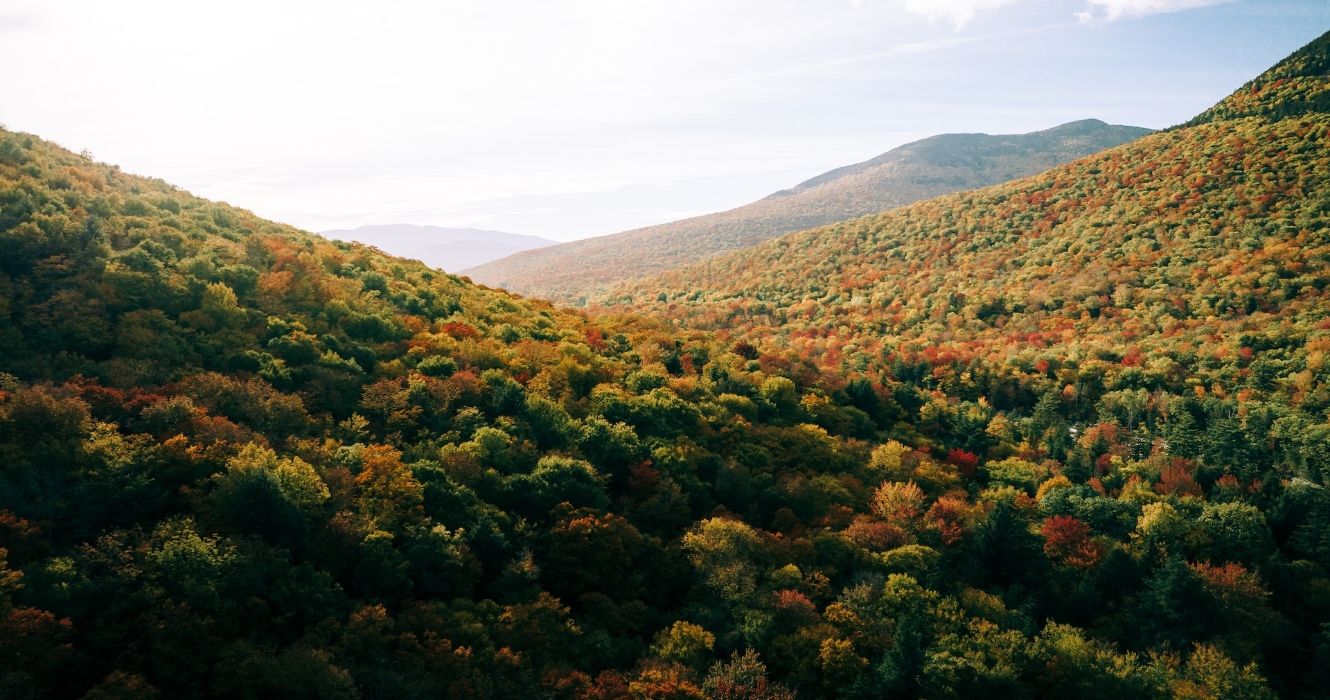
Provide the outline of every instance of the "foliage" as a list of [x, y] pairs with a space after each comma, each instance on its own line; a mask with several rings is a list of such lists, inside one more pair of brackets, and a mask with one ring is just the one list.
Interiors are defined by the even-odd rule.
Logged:
[[723, 262], [728, 277], [711, 288], [669, 292], [660, 313], [726, 331], [689, 330], [646, 315], [586, 315], [484, 288], [356, 245], [336, 244], [99, 164], [31, 136], [0, 131], [0, 605], [0, 695], [7, 697], [641, 697], [1324, 697], [1330, 694], [1330, 492], [1327, 279], [1326, 113], [1277, 109], [1175, 129], [1027, 180], [780, 240]]

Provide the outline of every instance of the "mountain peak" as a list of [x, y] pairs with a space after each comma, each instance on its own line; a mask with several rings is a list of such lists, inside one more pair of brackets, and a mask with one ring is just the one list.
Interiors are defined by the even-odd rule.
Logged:
[[1110, 128], [1113, 126], [1102, 120], [1094, 118], [1085, 118], [1087, 119], [1076, 120], [1059, 125], [1044, 131], [1051, 133], [1068, 132], [1077, 133], [1085, 131], [1096, 131]]
[[1330, 32], [1327, 32], [1290, 55], [1206, 111], [1181, 126], [1192, 126], [1222, 120], [1261, 116], [1274, 120], [1316, 112], [1330, 112]]
[[[798, 184], [793, 188], [775, 193], [772, 197], [785, 196], [858, 174], [876, 167], [908, 160], [920, 160], [934, 165], [957, 166], [958, 160], [971, 161], [976, 158], [990, 159], [1042, 152], [1065, 152], [1065, 158], [1045, 163], [1046, 167], [1126, 142], [1149, 133], [1149, 128], [1113, 125], [1098, 119], [1088, 118], [1024, 134], [991, 134], [979, 132], [957, 132], [940, 134], [902, 145], [869, 160], [828, 171]], [[1040, 168], [1026, 173], [1013, 173], [1007, 178], [994, 179], [990, 184], [1044, 169]]]

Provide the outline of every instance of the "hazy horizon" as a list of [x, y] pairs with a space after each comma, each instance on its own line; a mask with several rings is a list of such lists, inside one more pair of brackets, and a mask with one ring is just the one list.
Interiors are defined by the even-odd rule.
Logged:
[[[910, 141], [943, 132], [1024, 133], [1083, 118], [1158, 129], [1186, 120], [1326, 28], [1330, 6], [1316, 1], [1192, 0], [863, 0], [821, 7], [793, 3], [514, 3], [404, 3], [390, 12], [343, 4], [208, 5], [17, 2], [0, 12], [0, 56], [26, 69], [0, 74], [0, 90], [25, 97], [0, 107], [0, 122], [194, 191], [314, 231], [396, 223], [489, 229], [566, 240], [610, 233], [739, 206], [834, 167], [860, 161]], [[225, 42], [200, 41], [190, 29], [204, 24]]]

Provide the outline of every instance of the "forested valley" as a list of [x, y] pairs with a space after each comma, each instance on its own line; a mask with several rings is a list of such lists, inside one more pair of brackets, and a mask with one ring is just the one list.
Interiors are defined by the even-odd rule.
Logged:
[[29, 134], [0, 131], [0, 696], [16, 698], [881, 698], [1316, 698], [1330, 696], [1330, 230], [1330, 35], [1324, 35], [1192, 122], [1025, 179], [796, 234], [616, 290], [588, 313], [523, 298], [356, 244], [337, 243], [100, 163]]

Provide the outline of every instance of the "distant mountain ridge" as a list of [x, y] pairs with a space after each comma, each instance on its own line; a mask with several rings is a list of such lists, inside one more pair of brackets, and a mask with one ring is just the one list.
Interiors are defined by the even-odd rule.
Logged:
[[554, 245], [556, 241], [535, 236], [469, 228], [456, 228], [409, 224], [384, 224], [326, 231], [320, 234], [331, 239], [358, 242], [373, 246], [393, 255], [421, 260], [430, 266], [453, 272], [499, 259], [517, 252]]
[[1004, 373], [1039, 373], [1042, 361], [1131, 367], [1133, 356], [1176, 357], [1179, 362], [1251, 352], [1256, 329], [1277, 327], [1279, 347], [1313, 346], [1330, 328], [1330, 177], [1330, 37], [1328, 32], [1185, 124], [1027, 178], [790, 234], [749, 248], [622, 284], [592, 301], [667, 317], [683, 328], [716, 330], [765, 353], [792, 349], [839, 371], [848, 368], [901, 372], [913, 361], [962, 367], [971, 361], [999, 362]]
[[749, 246], [783, 234], [877, 212], [940, 195], [1003, 182], [1036, 173], [1143, 136], [1151, 131], [1140, 127], [1111, 125], [1089, 118], [1040, 131], [1017, 135], [945, 134], [906, 144], [863, 162], [834, 169], [752, 203], [731, 210], [521, 253], [463, 271], [475, 280], [525, 294], [578, 303], [611, 284], [659, 272]]

